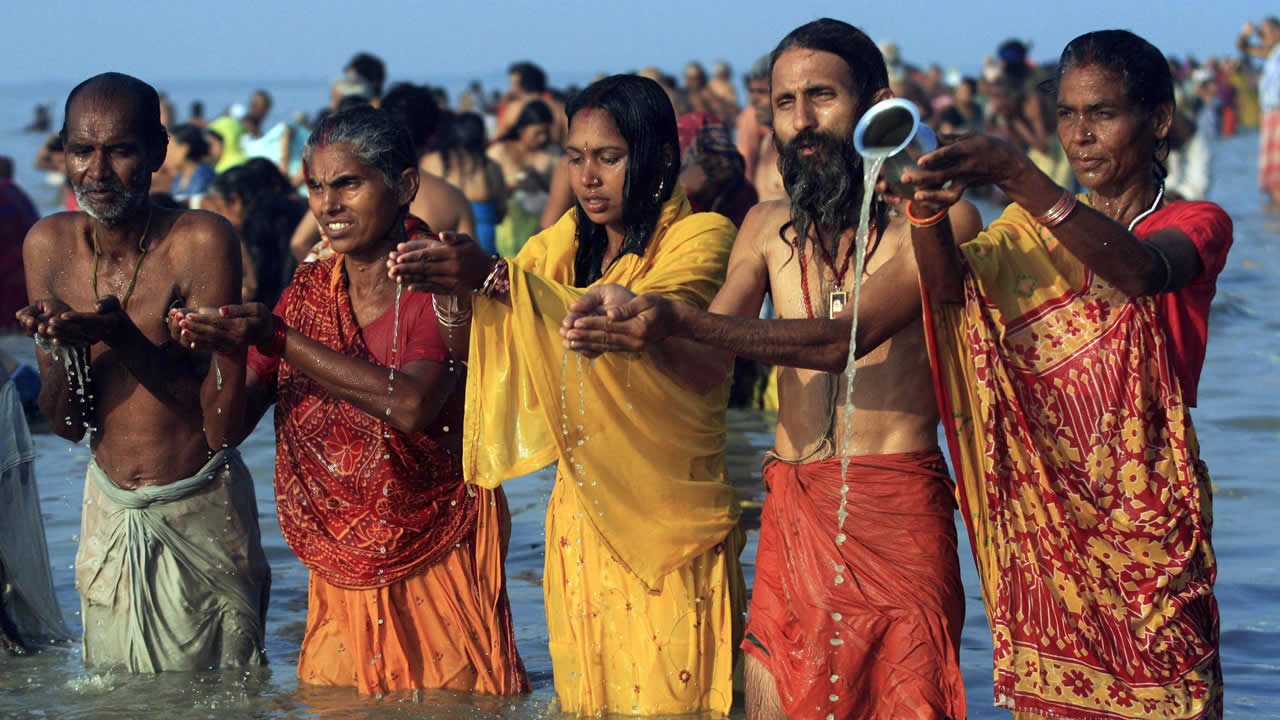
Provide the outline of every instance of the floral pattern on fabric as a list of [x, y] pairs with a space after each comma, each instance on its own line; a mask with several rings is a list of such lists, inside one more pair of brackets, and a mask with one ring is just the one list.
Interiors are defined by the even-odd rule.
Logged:
[[962, 250], [969, 264], [964, 305], [930, 305], [931, 347], [962, 508], [971, 536], [993, 635], [996, 704], [1018, 711], [1059, 718], [1201, 718], [1221, 715], [1222, 683], [1218, 645], [1218, 611], [1213, 592], [1216, 564], [1210, 541], [1212, 520], [1209, 482], [1153, 298], [1131, 298], [1084, 268], [1045, 230], [1016, 205]]
[[[463, 482], [459, 461], [424, 433], [409, 435], [339, 399], [285, 361], [278, 367], [276, 493], [281, 533], [299, 558], [327, 581], [342, 588], [370, 588], [392, 583], [440, 560], [475, 529], [476, 499]], [[301, 266], [282, 302], [285, 322], [297, 331], [341, 353], [377, 363], [365, 343], [354, 315], [342, 267], [341, 255]]]

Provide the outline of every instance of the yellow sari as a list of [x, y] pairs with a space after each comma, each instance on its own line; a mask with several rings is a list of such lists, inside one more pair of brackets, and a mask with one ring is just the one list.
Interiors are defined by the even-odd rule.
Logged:
[[[1216, 565], [1210, 541], [1211, 494], [1190, 417], [1161, 329], [1154, 297], [1131, 298], [1088, 270], [1022, 208], [1011, 204], [999, 220], [960, 249], [966, 263], [964, 304], [925, 304], [936, 385], [957, 479], [957, 491], [979, 572], [994, 643], [995, 703], [1028, 717], [1132, 719], [1218, 717], [1222, 704], [1217, 608], [1213, 593]], [[1137, 235], [1152, 232], [1159, 216], [1154, 214]]]
[[[576, 224], [573, 210], [550, 228], [531, 239], [510, 266], [510, 306], [477, 297], [472, 321], [464, 437], [464, 473], [467, 480], [489, 488], [557, 461], [557, 480], [548, 511], [544, 585], [556, 686], [563, 710], [593, 714], [604, 712], [651, 714], [711, 711], [726, 715], [732, 699], [731, 669], [741, 630], [744, 589], [738, 557], [742, 544], [736, 492], [726, 481], [724, 415], [728, 384], [704, 397], [681, 387], [646, 356], [607, 355], [590, 362], [564, 350], [559, 328], [571, 304], [586, 292], [573, 286]], [[720, 214], [693, 214], [681, 188], [667, 202], [645, 254], [620, 256], [598, 282], [622, 284], [637, 293], [655, 293], [705, 308], [721, 285], [736, 229]]]

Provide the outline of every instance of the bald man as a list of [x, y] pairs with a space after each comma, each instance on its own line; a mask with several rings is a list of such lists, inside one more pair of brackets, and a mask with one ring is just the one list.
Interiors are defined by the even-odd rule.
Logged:
[[88, 433], [92, 455], [87, 474], [76, 574], [84, 627], [84, 658], [89, 667], [150, 672], [264, 664], [263, 631], [270, 573], [261, 546], [252, 482], [230, 436], [244, 409], [245, 353], [208, 357], [169, 339], [181, 323], [182, 308], [238, 304], [241, 273], [238, 237], [225, 220], [206, 212], [163, 209], [149, 202], [150, 175], [162, 165], [168, 145], [155, 89], [134, 77], [110, 72], [81, 82], [68, 96], [63, 130], [66, 173], [83, 211], [59, 213], [38, 221], [25, 238], [23, 254], [30, 305], [17, 313], [24, 331], [36, 340], [42, 382], [39, 405], [58, 435], [77, 443]]

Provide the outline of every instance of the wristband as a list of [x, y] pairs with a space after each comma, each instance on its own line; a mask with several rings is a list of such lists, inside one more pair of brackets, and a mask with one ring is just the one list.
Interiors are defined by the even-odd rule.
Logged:
[[457, 307], [458, 303], [456, 296], [451, 298], [450, 307], [446, 308], [441, 305], [438, 295], [432, 294], [432, 301], [433, 308], [439, 325], [448, 329], [465, 326], [470, 322], [472, 315], [471, 309], [462, 310]]
[[913, 227], [920, 228], [926, 228], [934, 226], [940, 223], [947, 217], [948, 209], [944, 208], [934, 215], [923, 219], [914, 216], [912, 200], [908, 200], [906, 204], [906, 216], [909, 222]]
[[1065, 221], [1074, 211], [1078, 203], [1076, 196], [1068, 191], [1064, 190], [1055, 204], [1042, 214], [1034, 216], [1035, 220], [1046, 228], [1053, 228]]
[[507, 294], [510, 288], [508, 270], [508, 265], [505, 259], [498, 258], [477, 293], [488, 298]]

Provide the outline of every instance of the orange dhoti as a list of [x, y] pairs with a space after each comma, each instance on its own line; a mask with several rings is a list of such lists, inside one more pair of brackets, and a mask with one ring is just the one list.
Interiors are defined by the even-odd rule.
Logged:
[[314, 571], [310, 575], [307, 625], [298, 665], [298, 679], [305, 684], [355, 687], [363, 694], [434, 688], [494, 694], [515, 694], [529, 691], [529, 683], [516, 649], [512, 620], [506, 595], [503, 559], [508, 518], [503, 493], [476, 488], [483, 501], [477, 504], [480, 513], [475, 534], [423, 572], [384, 586], [367, 589], [346, 589], [330, 583]]
[[936, 450], [849, 458], [846, 521], [841, 529], [836, 523], [841, 501], [841, 458], [800, 465], [770, 459], [762, 472], [769, 491], [764, 505], [745, 649], [765, 665], [774, 678], [783, 707], [791, 718], [965, 718], [965, 699], [957, 655], [965, 607], [957, 557], [953, 493], [940, 452]]

